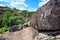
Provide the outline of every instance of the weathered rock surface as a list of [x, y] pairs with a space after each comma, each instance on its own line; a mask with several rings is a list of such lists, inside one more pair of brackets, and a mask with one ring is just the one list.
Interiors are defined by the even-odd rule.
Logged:
[[49, 2], [37, 10], [35, 14], [33, 16], [31, 20], [31, 25], [29, 26], [31, 26], [38, 30], [60, 30], [60, 0], [50, 0]]
[[[10, 32], [2, 34], [0, 34], [0, 37], [2, 37], [4, 38], [2, 39], [6, 38], [4, 39], [13, 40], [35, 40], [33, 39], [37, 40], [35, 39], [36, 35], [36, 32], [33, 28], [29, 27], [24, 29], [23, 30], [14, 32]], [[0, 39], [1, 39], [2, 38], [0, 38]]]
[[24, 29], [19, 31], [13, 32], [8, 32], [1, 34], [0, 35], [0, 40], [60, 40], [60, 35], [53, 36], [52, 34], [50, 35], [47, 34], [49, 33], [45, 33], [41, 32], [39, 33], [31, 27], [28, 27]]
[[10, 26], [9, 32], [13, 32], [21, 30], [23, 28], [22, 24], [18, 24], [20, 25], [15, 25], [11, 27]]

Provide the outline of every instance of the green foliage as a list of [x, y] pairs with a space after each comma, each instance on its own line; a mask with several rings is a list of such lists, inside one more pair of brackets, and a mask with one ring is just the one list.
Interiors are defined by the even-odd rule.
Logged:
[[9, 28], [5, 27], [4, 27], [0, 29], [0, 33], [3, 33], [9, 30]]
[[[12, 12], [10, 11], [6, 11], [2, 13], [4, 14], [0, 14], [0, 33], [4, 33], [4, 32], [8, 31], [9, 27], [12, 27], [14, 25], [23, 24], [29, 21], [34, 13], [35, 12], [30, 12], [26, 10], [21, 11], [17, 9], [10, 9], [8, 10], [12, 10]], [[20, 13], [19, 14], [19, 12], [20, 12]]]
[[8, 31], [8, 28], [4, 28], [4, 26], [1, 30], [0, 28], [0, 33], [4, 33], [4, 32]]

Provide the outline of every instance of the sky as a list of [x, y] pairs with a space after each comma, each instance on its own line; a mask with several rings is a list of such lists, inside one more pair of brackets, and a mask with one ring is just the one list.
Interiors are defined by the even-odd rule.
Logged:
[[0, 0], [0, 6], [7, 6], [11, 8], [16, 8], [20, 10], [26, 10], [31, 11], [35, 11], [39, 8], [41, 7], [49, 1], [50, 0]]

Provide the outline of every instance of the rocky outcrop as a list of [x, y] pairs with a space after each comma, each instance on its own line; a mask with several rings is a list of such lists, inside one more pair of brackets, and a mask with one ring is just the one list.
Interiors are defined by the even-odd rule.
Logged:
[[31, 20], [31, 25], [29, 26], [31, 26], [38, 30], [60, 30], [60, 0], [50, 0], [49, 2], [37, 10], [35, 14], [33, 16]]
[[[58, 35], [53, 36], [50, 32], [50, 35], [47, 34], [49, 33], [43, 32], [37, 33], [39, 32], [35, 30], [35, 29], [31, 27], [28, 27], [24, 29], [19, 31], [13, 32], [8, 32], [1, 34], [0, 35], [0, 40], [60, 40], [60, 34]], [[52, 33], [54, 33], [53, 31]]]
[[[0, 37], [4, 37], [3, 38], [10, 40], [34, 40], [37, 35], [36, 31], [31, 27], [27, 27], [29, 28], [26, 28], [22, 30], [14, 32], [7, 32], [3, 34], [0, 35]], [[1, 38], [0, 38], [0, 39], [1, 39]]]
[[2, 12], [11, 11], [12, 12], [12, 10], [10, 10], [10, 8], [2, 6], [0, 6], [0, 14], [4, 13]]

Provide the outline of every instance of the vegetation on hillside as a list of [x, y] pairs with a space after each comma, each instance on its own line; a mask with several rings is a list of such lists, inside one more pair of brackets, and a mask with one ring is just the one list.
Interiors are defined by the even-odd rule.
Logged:
[[[3, 12], [3, 13], [0, 14], [0, 33], [3, 33], [9, 30], [9, 28], [13, 26], [14, 25], [23, 24], [29, 21], [34, 13], [35, 12], [30, 12], [26, 10], [24, 10], [22, 11], [15, 8], [13, 9], [9, 8], [8, 10]], [[8, 11], [9, 10], [11, 11]]]

